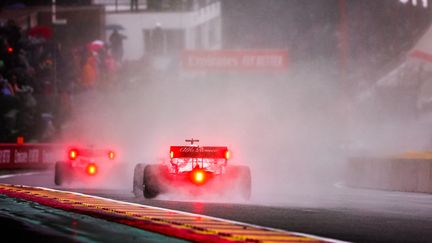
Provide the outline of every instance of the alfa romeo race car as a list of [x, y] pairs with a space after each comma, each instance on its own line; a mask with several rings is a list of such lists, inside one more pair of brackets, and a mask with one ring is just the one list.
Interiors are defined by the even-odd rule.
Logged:
[[104, 171], [110, 170], [108, 168], [113, 166], [113, 160], [115, 159], [116, 155], [114, 151], [105, 149], [81, 148], [72, 148], [67, 150], [67, 158], [63, 161], [57, 161], [55, 164], [55, 172], [54, 181], [56, 185], [61, 185], [65, 183], [68, 183], [79, 177], [84, 178], [94, 177]]
[[208, 193], [219, 195], [224, 195], [228, 192], [233, 192], [245, 199], [249, 199], [251, 194], [251, 175], [249, 167], [237, 165], [227, 165], [230, 158], [230, 152], [226, 146], [199, 146], [193, 143], [200, 141], [191, 139], [185, 141], [191, 144], [184, 146], [170, 146], [169, 159], [162, 163], [158, 164], [137, 164], [134, 169], [133, 188], [133, 192], [137, 197], [143, 194], [145, 198], [154, 198], [162, 193], [187, 193], [193, 195], [200, 195]]

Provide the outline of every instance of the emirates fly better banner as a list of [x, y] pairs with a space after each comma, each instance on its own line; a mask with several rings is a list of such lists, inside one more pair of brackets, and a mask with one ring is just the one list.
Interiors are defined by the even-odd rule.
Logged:
[[252, 70], [285, 70], [288, 66], [288, 52], [285, 50], [185, 50], [182, 55], [182, 64], [185, 69], [210, 70], [226, 69], [239, 70], [243, 70], [247, 69]]

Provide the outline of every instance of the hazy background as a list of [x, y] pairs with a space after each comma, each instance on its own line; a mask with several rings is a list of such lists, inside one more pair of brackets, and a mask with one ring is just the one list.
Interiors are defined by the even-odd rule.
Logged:
[[[187, 138], [199, 138], [201, 145], [227, 145], [232, 151], [232, 163], [249, 165], [252, 171], [253, 187], [253, 200], [259, 201], [264, 198], [276, 198], [289, 200], [288, 193], [326, 193], [322, 189], [343, 179], [347, 156], [351, 152], [348, 147], [355, 146], [358, 139], [362, 149], [396, 151], [407, 148], [418, 141], [422, 147], [428, 138], [409, 140], [421, 133], [416, 123], [383, 123], [379, 118], [380, 112], [365, 112], [353, 104], [360, 83], [372, 83], [387, 70], [395, 66], [426, 29], [431, 19], [429, 12], [402, 5], [395, 1], [347, 1], [347, 33], [341, 33], [339, 1], [236, 0], [223, 2], [223, 44], [226, 49], [267, 49], [278, 48], [287, 49], [290, 54], [290, 65], [287, 71], [277, 72], [242, 71], [191, 73], [184, 70], [171, 69], [152, 75], [138, 70], [126, 74], [118, 81], [128, 85], [108, 92], [88, 92], [75, 97], [76, 109], [73, 120], [65, 129], [64, 140], [118, 148], [119, 159], [130, 167], [127, 181], [123, 180], [125, 187], [131, 187], [133, 166], [137, 163], [156, 163], [168, 158], [169, 145], [182, 145]], [[347, 66], [341, 65], [339, 37], [343, 34], [347, 39]]]

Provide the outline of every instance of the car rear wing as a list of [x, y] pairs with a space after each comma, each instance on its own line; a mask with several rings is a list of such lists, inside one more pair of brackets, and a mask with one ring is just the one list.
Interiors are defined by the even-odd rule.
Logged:
[[227, 147], [203, 146], [205, 147], [193, 146], [171, 146], [170, 149], [170, 157], [171, 159], [176, 158], [203, 158], [222, 159], [226, 159], [228, 160], [230, 156], [230, 152]]
[[78, 157], [80, 156], [85, 157], [91, 157], [98, 158], [105, 157], [108, 159], [112, 160], [114, 159], [116, 155], [114, 151], [113, 150], [103, 149], [93, 149], [83, 148], [79, 148], [73, 147], [75, 148], [69, 148], [67, 154], [68, 152], [68, 157], [70, 160], [74, 160]]

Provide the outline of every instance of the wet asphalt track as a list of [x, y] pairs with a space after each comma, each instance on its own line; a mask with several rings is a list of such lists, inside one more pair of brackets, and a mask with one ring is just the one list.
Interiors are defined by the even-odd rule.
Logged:
[[67, 188], [57, 187], [53, 185], [53, 173], [48, 171], [8, 177], [0, 174], [0, 183], [19, 184], [49, 187], [64, 190], [69, 190], [114, 199], [212, 216], [259, 225], [321, 236], [340, 240], [356, 242], [432, 242], [432, 195], [423, 194], [350, 189], [338, 184], [325, 185], [327, 192], [320, 195], [318, 193], [281, 195], [264, 194], [253, 196], [250, 202], [226, 202], [220, 201], [216, 203], [196, 200], [174, 199], [165, 197], [161, 200], [146, 200], [142, 197], [136, 198], [128, 188], [105, 189], [91, 188], [81, 189], [82, 185], [71, 186]]

